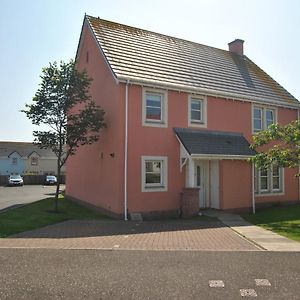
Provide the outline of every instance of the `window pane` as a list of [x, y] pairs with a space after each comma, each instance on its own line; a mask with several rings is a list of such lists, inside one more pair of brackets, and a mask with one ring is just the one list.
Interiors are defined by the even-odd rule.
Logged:
[[201, 121], [201, 112], [199, 111], [192, 111], [191, 114], [191, 120], [194, 121]]
[[273, 110], [266, 110], [266, 127], [267, 127], [272, 124], [274, 123], [274, 114]]
[[260, 176], [263, 177], [264, 176], [268, 176], [268, 170], [264, 169], [263, 168], [260, 172]]
[[146, 162], [146, 184], [160, 184], [161, 182], [161, 161], [150, 161]]
[[260, 119], [261, 121], [262, 117], [262, 110], [258, 108], [254, 108], [254, 118], [256, 119]]
[[262, 130], [262, 124], [261, 120], [259, 120], [255, 119], [254, 122], [254, 130]]
[[280, 182], [279, 177], [273, 177], [273, 189], [278, 190], [280, 189]]
[[261, 182], [261, 189], [264, 190], [268, 190], [268, 178], [266, 177], [262, 177], [260, 178]]
[[279, 167], [275, 165], [274, 164], [273, 168], [272, 172], [273, 170], [273, 176], [279, 176]]
[[161, 177], [160, 173], [146, 173], [146, 184], [156, 183], [160, 184], [161, 182]]
[[201, 110], [201, 101], [197, 100], [192, 100], [191, 103], [191, 109], [194, 110]]
[[161, 108], [155, 107], [147, 107], [146, 110], [146, 117], [147, 119], [156, 120], [161, 120]]
[[274, 120], [274, 114], [272, 110], [266, 110], [266, 119], [273, 122]]
[[160, 108], [161, 106], [161, 100], [153, 100], [147, 99], [147, 105], [146, 103], [147, 108], [148, 106], [152, 107], [156, 107]]
[[163, 95], [158, 94], [154, 94], [146, 93], [147, 105], [149, 100], [150, 101], [161, 102], [162, 96]]

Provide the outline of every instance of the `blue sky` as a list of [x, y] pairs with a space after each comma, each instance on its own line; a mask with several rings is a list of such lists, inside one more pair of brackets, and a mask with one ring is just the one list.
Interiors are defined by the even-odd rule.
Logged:
[[35, 128], [20, 110], [24, 108], [25, 103], [30, 103], [38, 87], [40, 80], [41, 69], [56, 60], [68, 60], [75, 56], [83, 19], [84, 13], [125, 24], [177, 37], [220, 48], [227, 49], [227, 43], [237, 38], [245, 39], [244, 50], [245, 54], [276, 80], [298, 99], [300, 99], [299, 71], [300, 67], [300, 1], [296, 0], [198, 0], [172, 1], [154, 0], [149, 1], [133, 0], [116, 0], [112, 1], [104, 0], [14, 0], [0, 0], [0, 9], [1, 13], [0, 24], [0, 92], [1, 107], [0, 112], [0, 140], [13, 141], [32, 141], [32, 132]]

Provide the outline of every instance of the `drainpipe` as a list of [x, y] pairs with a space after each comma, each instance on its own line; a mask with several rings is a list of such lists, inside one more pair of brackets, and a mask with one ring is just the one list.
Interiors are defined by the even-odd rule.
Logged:
[[[298, 200], [300, 201], [300, 175], [298, 176], [298, 190], [299, 196], [298, 194], [299, 198]], [[298, 108], [298, 122], [300, 119], [300, 108]], [[299, 173], [300, 174], [300, 169], [300, 165], [299, 163], [298, 170], [298, 175]]]
[[252, 205], [253, 213], [254, 215], [256, 211], [255, 206], [255, 181], [254, 183], [255, 179], [254, 180], [255, 176], [255, 172], [254, 163], [252, 163]]
[[125, 90], [125, 142], [124, 161], [124, 220], [127, 221], [128, 219], [127, 211], [128, 207], [127, 182], [127, 176], [128, 156], [128, 92], [129, 80], [127, 80]]

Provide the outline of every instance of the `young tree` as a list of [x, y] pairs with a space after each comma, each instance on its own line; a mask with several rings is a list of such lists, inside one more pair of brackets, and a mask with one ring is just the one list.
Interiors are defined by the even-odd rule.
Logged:
[[69, 63], [59, 62], [61, 63], [54, 62], [42, 70], [41, 81], [40, 87], [33, 98], [33, 104], [26, 104], [24, 112], [34, 125], [47, 125], [48, 131], [33, 131], [34, 141], [41, 148], [49, 148], [54, 152], [57, 157], [57, 182], [55, 198], [55, 211], [58, 212], [58, 198], [61, 179], [61, 168], [66, 162], [69, 156], [75, 154], [78, 147], [87, 144], [91, 144], [99, 139], [99, 129], [105, 127], [104, 116], [104, 112], [91, 98], [89, 94], [89, 88], [92, 80], [85, 71], [81, 72], [76, 70], [75, 63], [72, 59]]
[[267, 145], [271, 146], [267, 150], [256, 154], [252, 159], [252, 160], [258, 168], [265, 169], [269, 167], [273, 164], [276, 164], [281, 167], [287, 167], [291, 168], [298, 167], [300, 163], [300, 121], [298, 120], [290, 123], [284, 126], [277, 124], [270, 125], [268, 129], [257, 134], [253, 136], [253, 144], [250, 146], [254, 149], [260, 148], [262, 146]]

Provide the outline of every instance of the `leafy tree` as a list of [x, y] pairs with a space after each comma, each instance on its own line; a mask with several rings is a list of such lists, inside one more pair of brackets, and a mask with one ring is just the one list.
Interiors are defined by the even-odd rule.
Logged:
[[34, 143], [37, 143], [40, 148], [49, 148], [54, 152], [57, 157], [57, 182], [55, 198], [55, 211], [58, 212], [58, 198], [61, 179], [61, 169], [70, 155], [74, 155], [79, 146], [95, 143], [99, 138], [99, 129], [105, 127], [104, 116], [105, 112], [92, 100], [89, 94], [89, 88], [92, 80], [85, 71], [79, 72], [75, 66], [75, 62], [72, 60], [67, 63], [61, 61], [60, 63], [54, 62], [42, 70], [40, 87], [33, 98], [33, 104], [26, 104], [24, 112], [34, 125], [47, 125], [48, 131], [34, 131]]
[[273, 124], [269, 126], [267, 130], [260, 132], [253, 136], [253, 142], [251, 146], [254, 149], [261, 149], [260, 147], [267, 145], [270, 147], [266, 150], [262, 149], [264, 150], [261, 152], [256, 154], [252, 159], [252, 160], [258, 168], [265, 169], [269, 167], [273, 164], [276, 164], [281, 167], [287, 167], [291, 168], [298, 167], [300, 163], [300, 121], [298, 120], [290, 123], [284, 126], [277, 124]]

